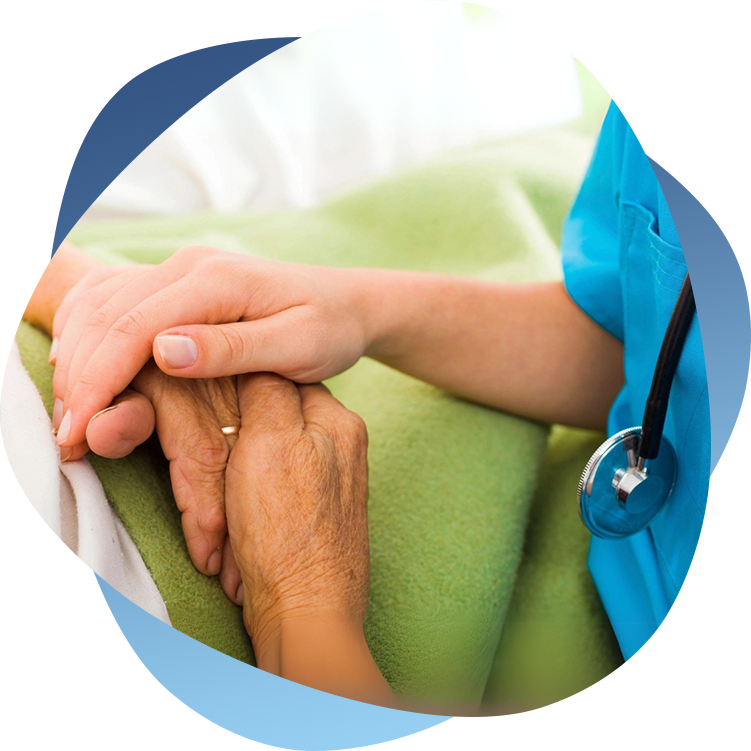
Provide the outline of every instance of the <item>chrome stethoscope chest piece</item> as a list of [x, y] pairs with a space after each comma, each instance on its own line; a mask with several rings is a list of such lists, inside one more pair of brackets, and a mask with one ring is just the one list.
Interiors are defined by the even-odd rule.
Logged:
[[677, 468], [675, 452], [669, 442], [661, 437], [657, 458], [644, 460], [639, 457], [639, 447], [642, 434], [641, 427], [633, 427], [622, 431], [611, 437], [598, 448], [584, 469], [578, 488], [579, 509], [583, 522], [594, 535], [607, 539], [617, 539], [630, 536], [644, 529], [655, 517], [667, 500], [674, 484]]

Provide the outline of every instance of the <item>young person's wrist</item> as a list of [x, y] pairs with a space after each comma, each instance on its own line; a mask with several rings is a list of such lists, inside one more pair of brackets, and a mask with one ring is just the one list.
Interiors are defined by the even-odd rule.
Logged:
[[50, 334], [55, 314], [62, 301], [73, 286], [89, 271], [99, 265], [95, 260], [67, 243], [63, 243], [50, 261], [31, 297], [23, 316], [24, 320]]
[[388, 333], [385, 299], [389, 294], [389, 282], [394, 273], [378, 269], [367, 269], [358, 268], [345, 270], [344, 287], [349, 307], [353, 314], [362, 333], [362, 355], [377, 359], [378, 353], [387, 345]]

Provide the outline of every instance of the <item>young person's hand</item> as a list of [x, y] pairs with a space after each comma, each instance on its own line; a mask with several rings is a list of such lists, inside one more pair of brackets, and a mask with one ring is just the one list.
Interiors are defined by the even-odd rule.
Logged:
[[363, 620], [367, 609], [369, 580], [369, 551], [367, 525], [367, 434], [363, 420], [345, 408], [321, 384], [299, 386], [278, 376], [264, 373], [238, 377], [238, 393], [242, 418], [240, 437], [230, 456], [226, 480], [226, 506], [230, 538], [241, 573], [244, 596], [244, 618], [260, 668], [316, 688], [363, 701], [391, 704], [394, 697], [370, 655], [363, 634]]
[[357, 300], [342, 281], [347, 272], [257, 259], [203, 247], [188, 247], [158, 266], [126, 267], [114, 273], [97, 269], [88, 274], [63, 302], [55, 317], [56, 358], [55, 397], [62, 404], [57, 443], [68, 448], [83, 442], [89, 419], [109, 405], [153, 355], [160, 369], [168, 375], [205, 378], [271, 370], [300, 383], [317, 382], [347, 369], [364, 353], [367, 337], [357, 313]]
[[162, 371], [173, 376], [204, 378], [270, 370], [299, 383], [313, 383], [340, 373], [365, 355], [460, 396], [534, 420], [590, 428], [603, 428], [611, 404], [623, 384], [623, 345], [593, 321], [572, 300], [561, 282], [502, 284], [450, 276], [369, 269], [340, 269], [299, 265], [252, 258], [201, 247], [189, 247], [158, 266], [123, 272], [95, 283], [75, 303], [64, 302], [54, 327], [59, 334], [56, 398], [62, 403], [58, 445], [69, 448], [83, 441], [90, 417], [108, 406], [152, 356]]

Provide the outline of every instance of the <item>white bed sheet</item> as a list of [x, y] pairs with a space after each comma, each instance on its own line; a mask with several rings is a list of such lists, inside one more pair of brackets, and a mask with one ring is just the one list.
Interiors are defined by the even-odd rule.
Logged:
[[[61, 463], [52, 431], [52, 425], [37, 390], [22, 363], [15, 341], [6, 362], [0, 398], [0, 655], [0, 701], [4, 710], [0, 730], [0, 749], [57, 749], [75, 720], [79, 749], [92, 749], [93, 667], [93, 571], [135, 604], [169, 625], [166, 606], [136, 547], [104, 495], [101, 483], [86, 458], [69, 464]], [[74, 709], [74, 717], [65, 717], [64, 706]]]

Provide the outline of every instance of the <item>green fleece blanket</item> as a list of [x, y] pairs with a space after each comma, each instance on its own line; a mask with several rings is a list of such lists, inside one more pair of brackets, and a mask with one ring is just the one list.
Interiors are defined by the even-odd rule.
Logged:
[[[577, 474], [600, 437], [555, 429], [549, 442], [549, 428], [463, 401], [365, 359], [329, 384], [336, 396], [365, 419], [370, 433], [372, 584], [365, 634], [377, 663], [397, 693], [435, 711], [495, 713], [536, 706], [568, 696], [603, 677], [620, 663], [620, 656], [586, 569], [587, 535], [577, 517], [575, 498]], [[187, 243], [201, 243], [247, 254], [320, 264], [374, 266], [448, 272], [509, 281], [552, 279], [561, 275], [557, 245], [563, 220], [587, 163], [592, 139], [572, 131], [542, 132], [454, 154], [317, 209], [258, 217], [235, 215], [102, 223], [78, 226], [68, 239], [105, 262], [159, 262]], [[154, 439], [123, 460], [90, 458], [108, 497], [140, 551], [160, 591], [175, 628], [235, 658], [252, 663], [252, 651], [238, 609], [226, 600], [217, 581], [198, 574], [188, 559], [163, 457]], [[46, 363], [49, 341], [37, 331], [23, 324], [17, 337], [23, 360], [51, 412], [51, 369]]]

